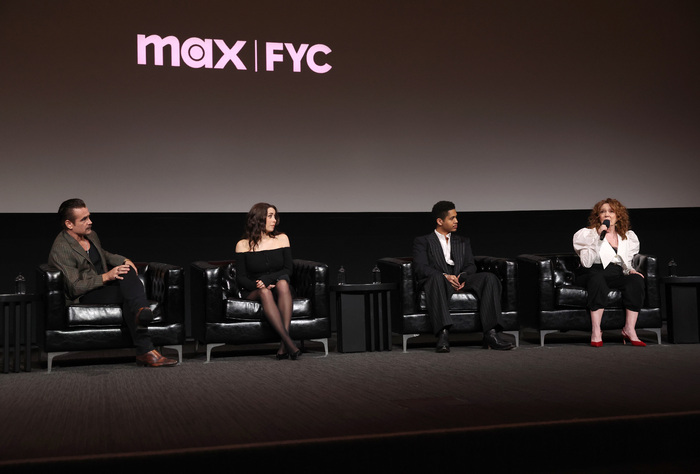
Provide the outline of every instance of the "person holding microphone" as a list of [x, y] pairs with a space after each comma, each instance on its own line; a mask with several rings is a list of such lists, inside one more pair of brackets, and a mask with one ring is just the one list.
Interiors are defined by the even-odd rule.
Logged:
[[622, 302], [625, 309], [626, 321], [622, 330], [623, 342], [629, 342], [634, 346], [647, 346], [637, 336], [635, 328], [638, 315], [643, 303], [645, 291], [644, 277], [632, 267], [632, 258], [639, 253], [640, 245], [638, 237], [630, 228], [630, 221], [626, 207], [616, 199], [608, 198], [595, 204], [589, 216], [587, 227], [581, 229], [574, 234], [573, 241], [574, 249], [579, 257], [581, 265], [577, 271], [575, 285], [587, 288], [588, 296], [587, 306], [590, 312], [592, 325], [591, 346], [600, 348], [603, 344], [602, 339], [601, 323], [609, 291], [614, 288], [622, 291]]

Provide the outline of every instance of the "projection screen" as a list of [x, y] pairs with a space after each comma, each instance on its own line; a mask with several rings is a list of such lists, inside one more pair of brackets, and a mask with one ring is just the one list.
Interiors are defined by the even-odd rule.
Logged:
[[54, 212], [63, 199], [80, 196], [99, 212], [244, 212], [256, 201], [274, 202], [284, 212], [423, 212], [438, 198], [460, 202], [460, 209], [478, 211], [582, 209], [609, 195], [634, 208], [699, 207], [700, 143], [699, 6], [695, 1], [390, 1], [181, 1], [7, 0], [0, 3], [1, 116], [0, 153], [2, 157], [1, 212]]

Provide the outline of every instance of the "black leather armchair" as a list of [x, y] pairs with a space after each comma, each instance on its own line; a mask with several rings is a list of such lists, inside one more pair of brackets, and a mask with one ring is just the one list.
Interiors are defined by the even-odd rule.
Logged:
[[[53, 359], [58, 356], [70, 352], [92, 350], [100, 350], [133, 347], [131, 335], [122, 317], [121, 305], [98, 305], [66, 304], [65, 298], [63, 276], [60, 271], [46, 264], [42, 264], [37, 269], [37, 292], [42, 299], [45, 314], [37, 320], [37, 341], [40, 347], [48, 356], [48, 371], [51, 371]], [[157, 307], [160, 317], [148, 327], [148, 332], [155, 346], [173, 349], [178, 352], [178, 359], [182, 363], [182, 346], [185, 338], [184, 313], [184, 275], [181, 267], [162, 263], [135, 263], [141, 280], [146, 289], [146, 295], [154, 311]]]
[[[408, 339], [424, 334], [433, 334], [431, 322], [426, 312], [424, 291], [416, 291], [412, 261], [412, 257], [401, 257], [397, 258], [387, 257], [378, 260], [377, 264], [381, 272], [382, 282], [398, 283], [398, 291], [392, 292], [391, 305], [392, 331], [403, 336], [403, 349], [406, 353]], [[504, 332], [514, 336], [517, 347], [519, 344], [519, 324], [517, 316], [516, 265], [513, 260], [483, 256], [476, 256], [475, 261], [478, 272], [487, 271], [494, 273], [502, 283], [502, 311], [505, 322]], [[450, 301], [450, 308], [454, 318], [454, 324], [450, 330], [451, 333], [461, 333], [482, 332], [478, 309], [478, 301], [475, 295], [467, 291], [454, 294]]]
[[[545, 335], [555, 332], [572, 330], [591, 331], [590, 313], [587, 309], [587, 289], [573, 285], [575, 272], [580, 265], [579, 257], [575, 254], [562, 254], [540, 255], [525, 254], [517, 257], [518, 268], [519, 310], [521, 317], [521, 326], [539, 330], [540, 344], [544, 346]], [[637, 330], [653, 331], [657, 336], [657, 342], [661, 343], [662, 316], [660, 309], [656, 257], [647, 255], [639, 254], [633, 258], [633, 267], [644, 275], [646, 287], [645, 301], [637, 321]], [[602, 330], [621, 329], [625, 323], [625, 312], [621, 302], [621, 292], [613, 289], [608, 296], [609, 303], [606, 308], [601, 325]]]
[[[197, 342], [206, 344], [206, 361], [210, 361], [212, 348], [228, 344], [252, 344], [278, 342], [280, 338], [266, 320], [259, 302], [242, 299], [236, 283], [235, 261], [224, 261], [214, 262], [198, 261], [191, 264], [191, 302], [192, 332]], [[330, 297], [327, 265], [306, 260], [294, 259], [291, 283], [294, 290], [293, 311], [289, 335], [295, 340], [309, 340], [323, 343], [326, 356], [328, 353], [328, 341], [331, 331], [329, 306]]]

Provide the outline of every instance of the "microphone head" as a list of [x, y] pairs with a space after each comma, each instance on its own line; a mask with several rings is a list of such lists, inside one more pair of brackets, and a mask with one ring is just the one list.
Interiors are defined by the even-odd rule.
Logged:
[[610, 225], [610, 221], [609, 219], [605, 219], [603, 222], [603, 226], [604, 225], [607, 227], [611, 226]]

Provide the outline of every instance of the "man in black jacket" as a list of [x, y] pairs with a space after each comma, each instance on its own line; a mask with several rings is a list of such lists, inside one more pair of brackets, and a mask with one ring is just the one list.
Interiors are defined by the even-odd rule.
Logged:
[[436, 352], [449, 352], [449, 330], [453, 323], [449, 309], [449, 301], [454, 292], [469, 291], [476, 295], [479, 302], [479, 312], [484, 332], [484, 347], [499, 350], [511, 350], [514, 345], [502, 339], [497, 329], [502, 322], [501, 305], [501, 284], [497, 277], [489, 272], [477, 272], [470, 244], [469, 239], [455, 234], [458, 222], [455, 205], [448, 201], [440, 201], [434, 205], [432, 211], [436, 224], [434, 232], [416, 238], [413, 247], [413, 264], [419, 290], [425, 290], [427, 311], [438, 339]]

